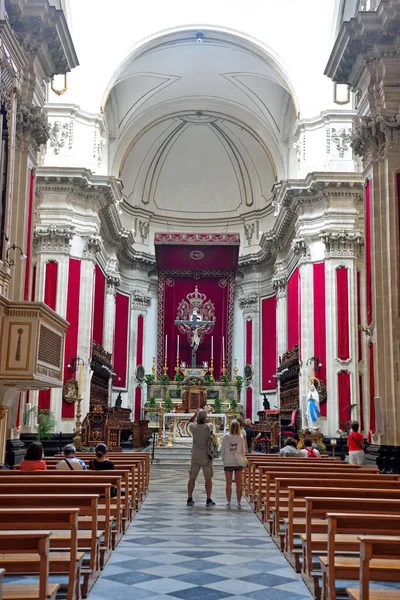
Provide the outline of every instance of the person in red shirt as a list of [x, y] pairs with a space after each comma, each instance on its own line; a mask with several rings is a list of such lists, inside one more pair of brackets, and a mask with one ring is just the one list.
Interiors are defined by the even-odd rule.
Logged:
[[39, 442], [32, 442], [27, 449], [25, 456], [21, 463], [20, 468], [21, 471], [30, 471], [47, 470], [47, 466], [43, 458], [43, 445]]
[[364, 460], [365, 456], [364, 449], [365, 448], [364, 443], [363, 435], [359, 431], [359, 423], [354, 421], [351, 425], [351, 430], [348, 436], [349, 460], [350, 464], [364, 464]]

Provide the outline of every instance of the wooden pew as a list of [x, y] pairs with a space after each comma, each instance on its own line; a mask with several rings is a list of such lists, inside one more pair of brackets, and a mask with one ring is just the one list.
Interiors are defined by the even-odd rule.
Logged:
[[[69, 530], [71, 535], [70, 548], [65, 552], [50, 552], [48, 564], [50, 574], [57, 574], [68, 575], [67, 600], [80, 600], [80, 576], [84, 552], [78, 552], [77, 547], [78, 515], [80, 509], [74, 508], [65, 509], [55, 508], [0, 508], [0, 529], [4, 534], [15, 535], [15, 531], [36, 530], [41, 527], [51, 530]], [[27, 574], [40, 573], [42, 563], [39, 557], [27, 554], [26, 557], [19, 557], [16, 561], [15, 552], [8, 552], [6, 547], [0, 555], [0, 567], [5, 568], [7, 573], [14, 573]], [[49, 543], [49, 538], [45, 544]]]
[[[305, 558], [303, 564], [302, 577], [304, 581], [316, 598], [320, 598], [320, 592], [319, 579], [321, 574], [313, 570], [312, 556], [313, 550], [312, 546], [313, 520], [326, 519], [326, 515], [332, 513], [346, 513], [369, 514], [375, 513], [382, 514], [396, 515], [400, 514], [400, 501], [392, 498], [381, 498], [349, 497], [343, 498], [343, 492], [341, 497], [306, 497], [306, 535]], [[326, 562], [326, 556], [318, 556], [318, 559], [321, 564]]]
[[[10, 556], [15, 555], [14, 561], [17, 563], [21, 562], [21, 555], [23, 560], [25, 555], [30, 555], [37, 556], [38, 563], [39, 585], [25, 584], [2, 584], [2, 596], [3, 600], [55, 600], [60, 584], [48, 584], [49, 572], [49, 543], [50, 531], [14, 532], [8, 533], [0, 532], [0, 554], [5, 553]], [[3, 575], [5, 570], [1, 569]]]
[[[334, 600], [336, 597], [335, 580], [340, 577], [340, 567], [335, 567], [342, 559], [341, 554], [353, 552], [356, 554], [345, 558], [346, 562], [348, 558], [352, 559], [346, 564], [345, 579], [358, 579], [360, 572], [360, 558], [357, 554], [360, 549], [360, 534], [397, 534], [398, 553], [400, 558], [400, 515], [391, 515], [375, 513], [364, 514], [338, 513], [331, 514], [327, 513], [328, 527], [328, 545], [327, 566], [322, 566], [322, 580], [323, 598]], [[385, 581], [389, 576], [388, 569], [377, 570], [375, 561], [373, 573], [373, 578], [382, 573]], [[400, 560], [394, 570], [395, 576], [400, 577]], [[392, 557], [387, 554], [388, 548], [386, 545], [386, 555], [379, 557], [387, 559]], [[369, 574], [367, 580], [367, 589], [369, 586]], [[389, 550], [394, 550], [390, 544]]]
[[[86, 597], [90, 588], [93, 586], [99, 575], [100, 563], [100, 538], [104, 535], [104, 531], [98, 530], [98, 495], [79, 495], [75, 494], [67, 495], [34, 495], [0, 494], [0, 508], [8, 508], [12, 506], [16, 508], [78, 508], [80, 517], [85, 516], [90, 517], [91, 529], [87, 531], [79, 528], [79, 517], [78, 520], [77, 544], [78, 550], [89, 553], [89, 561], [87, 565], [83, 563], [80, 574], [83, 575], [82, 596]], [[55, 531], [50, 534], [50, 550], [70, 548], [71, 544], [71, 531], [67, 530]]]
[[384, 598], [386, 600], [400, 600], [400, 589], [375, 589], [369, 590], [370, 576], [370, 562], [379, 559], [395, 559], [400, 562], [400, 538], [397, 536], [380, 536], [360, 536], [360, 589], [347, 588], [346, 590], [351, 600], [380, 600]]

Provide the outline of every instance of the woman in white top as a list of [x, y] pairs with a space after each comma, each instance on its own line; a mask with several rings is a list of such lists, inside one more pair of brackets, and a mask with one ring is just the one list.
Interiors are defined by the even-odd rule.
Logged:
[[226, 506], [229, 510], [231, 506], [232, 485], [233, 473], [235, 474], [235, 478], [237, 502], [237, 508], [241, 510], [242, 484], [242, 472], [243, 468], [236, 457], [245, 456], [246, 450], [246, 446], [243, 437], [240, 433], [240, 426], [237, 420], [232, 420], [230, 427], [230, 432], [225, 434], [222, 441], [222, 457], [226, 480], [226, 494], [227, 502]]

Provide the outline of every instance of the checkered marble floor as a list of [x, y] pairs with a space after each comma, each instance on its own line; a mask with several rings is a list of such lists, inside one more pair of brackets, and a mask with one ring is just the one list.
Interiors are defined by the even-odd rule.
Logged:
[[133, 600], [137, 599], [160, 600], [217, 600], [222, 599], [287, 600], [288, 594], [292, 600], [304, 600], [312, 598], [300, 578], [287, 563], [247, 503], [243, 501], [243, 511], [238, 511], [233, 502], [233, 510], [225, 510], [224, 473], [219, 469], [214, 480], [213, 497], [217, 505], [209, 510], [205, 506], [205, 494], [201, 475], [194, 494], [195, 506], [186, 507], [186, 473], [153, 468], [149, 494], [129, 529], [113, 554], [89, 596], [89, 600]]

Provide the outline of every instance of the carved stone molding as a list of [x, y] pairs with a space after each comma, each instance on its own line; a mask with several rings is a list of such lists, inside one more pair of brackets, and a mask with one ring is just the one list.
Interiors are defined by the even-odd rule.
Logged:
[[342, 231], [336, 232], [322, 232], [320, 235], [320, 239], [325, 243], [325, 254], [327, 258], [358, 258], [361, 254], [364, 243], [363, 235], [359, 232]]
[[362, 117], [356, 125], [351, 138], [351, 145], [355, 153], [360, 156], [365, 164], [370, 160], [375, 161], [382, 159], [390, 152], [396, 153], [400, 152], [400, 112], [395, 115], [390, 115], [386, 116], [382, 115]]
[[111, 274], [107, 275], [107, 291], [106, 289], [107, 294], [110, 294], [115, 295], [116, 293], [116, 289], [120, 286], [121, 282], [121, 279], [119, 274], [117, 273], [113, 273], [115, 274]]
[[36, 252], [58, 252], [69, 253], [70, 243], [74, 235], [74, 227], [60, 228], [55, 225], [52, 225], [46, 228], [39, 226], [35, 228], [33, 236], [33, 244]]
[[291, 248], [294, 254], [301, 257], [305, 258], [309, 257], [309, 250], [307, 245], [304, 239], [302, 238], [294, 238], [291, 244]]
[[258, 302], [259, 298], [258, 298], [257, 294], [248, 294], [250, 295], [239, 298], [239, 306], [242, 310], [244, 314], [256, 312], [258, 309]]
[[282, 298], [286, 296], [287, 294], [287, 277], [280, 275], [282, 276], [276, 276], [272, 281], [273, 287], [275, 291], [276, 292], [277, 298]]
[[340, 158], [344, 158], [345, 152], [349, 150], [351, 138], [352, 130], [350, 129], [347, 130], [343, 128], [338, 130], [332, 127], [331, 131], [331, 135], [330, 139], [333, 144], [335, 144], [337, 150]]
[[69, 136], [69, 131], [70, 127], [68, 123], [63, 124], [59, 121], [55, 121], [52, 125], [49, 131], [49, 142], [51, 147], [54, 148], [54, 153], [59, 154], [61, 148], [64, 147], [66, 140]]
[[149, 221], [141, 221], [140, 219], [139, 224], [139, 232], [141, 239], [142, 244], [144, 244], [147, 239], [148, 238], [150, 229], [150, 225]]
[[35, 154], [42, 144], [46, 144], [49, 138], [49, 131], [50, 127], [47, 121], [47, 117], [42, 111], [41, 107], [31, 104], [25, 104], [18, 100], [16, 114], [16, 148], [23, 150], [30, 150]]
[[147, 309], [150, 305], [151, 300], [151, 296], [143, 293], [138, 292], [134, 292], [132, 295], [132, 302], [131, 306], [132, 310], [142, 310], [146, 311]]
[[87, 241], [86, 246], [83, 252], [83, 256], [90, 259], [95, 260], [96, 256], [96, 253], [101, 251], [102, 247], [102, 240], [101, 236], [97, 235], [92, 235]]
[[244, 225], [244, 230], [246, 239], [249, 246], [251, 245], [253, 236], [255, 232], [255, 223], [253, 222], [253, 223]]

